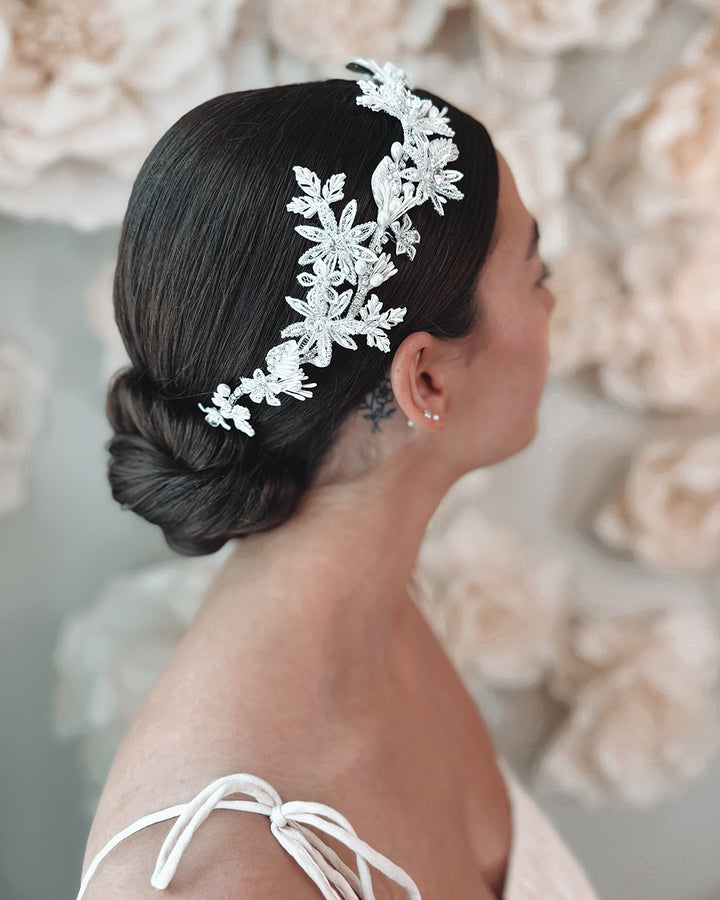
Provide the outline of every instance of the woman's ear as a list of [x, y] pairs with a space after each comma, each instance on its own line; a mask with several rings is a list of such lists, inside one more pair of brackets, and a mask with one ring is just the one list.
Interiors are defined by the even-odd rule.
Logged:
[[409, 421], [435, 431], [443, 429], [447, 402], [448, 374], [447, 366], [449, 359], [448, 348], [445, 342], [425, 332], [414, 332], [403, 340], [395, 352], [390, 371], [393, 395]]

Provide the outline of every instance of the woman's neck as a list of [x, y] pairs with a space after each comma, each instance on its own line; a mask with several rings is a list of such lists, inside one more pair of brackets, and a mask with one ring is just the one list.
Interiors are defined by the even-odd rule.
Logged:
[[419, 477], [417, 468], [386, 461], [369, 476], [340, 484], [327, 485], [309, 490], [292, 519], [274, 530], [239, 540], [204, 605], [227, 633], [246, 627], [250, 618], [258, 629], [280, 627], [290, 634], [300, 653], [305, 649], [320, 655], [320, 666], [337, 664], [347, 668], [382, 666], [402, 628], [412, 602], [407, 588], [427, 523], [449, 485], [447, 475], [428, 470]]

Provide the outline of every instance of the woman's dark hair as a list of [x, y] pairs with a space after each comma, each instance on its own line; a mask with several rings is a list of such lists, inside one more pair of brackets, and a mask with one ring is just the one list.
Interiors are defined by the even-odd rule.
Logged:
[[[317, 387], [304, 403], [286, 397], [280, 407], [251, 404], [255, 436], [208, 426], [200, 409], [221, 381], [233, 386], [264, 364], [266, 352], [280, 342], [280, 329], [300, 318], [285, 302], [286, 295], [298, 296], [298, 258], [309, 245], [294, 229], [300, 218], [286, 211], [287, 202], [299, 193], [292, 166], [307, 166], [324, 180], [334, 173], [346, 172], [345, 200], [358, 199], [356, 223], [375, 220], [377, 213], [370, 187], [371, 173], [403, 131], [397, 118], [357, 106], [358, 87], [354, 81], [332, 80], [226, 94], [198, 106], [174, 124], [153, 149], [135, 181], [121, 233], [114, 288], [115, 315], [132, 364], [115, 376], [108, 394], [108, 416], [115, 433], [109, 442], [109, 476], [114, 499], [163, 529], [168, 544], [179, 553], [194, 555], [215, 552], [229, 539], [276, 527], [292, 514], [347, 416], [384, 377], [393, 356], [359, 343], [355, 352], [335, 345], [330, 367], [307, 369]], [[489, 250], [497, 212], [498, 172], [495, 150], [484, 127], [468, 115], [449, 106], [464, 199], [447, 203], [445, 216], [439, 216], [428, 202], [412, 210], [412, 221], [422, 235], [415, 260], [394, 256], [399, 273], [381, 287], [383, 307], [407, 307], [406, 319], [388, 332], [393, 351], [408, 334], [421, 330], [448, 339], [468, 336], [479, 323], [475, 285]], [[434, 95], [416, 92], [444, 106]]]

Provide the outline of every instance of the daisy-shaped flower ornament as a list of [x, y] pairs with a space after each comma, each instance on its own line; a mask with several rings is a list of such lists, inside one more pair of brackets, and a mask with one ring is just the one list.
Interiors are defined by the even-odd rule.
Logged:
[[299, 257], [300, 266], [321, 259], [330, 272], [339, 272], [345, 280], [354, 285], [357, 281], [355, 265], [358, 261], [375, 262], [376, 254], [362, 243], [375, 232], [376, 222], [370, 222], [354, 225], [358, 202], [353, 199], [348, 202], [337, 221], [330, 205], [343, 197], [342, 187], [346, 176], [342, 173], [331, 177], [320, 189], [320, 180], [316, 173], [299, 166], [294, 166], [296, 180], [307, 196], [295, 198], [287, 206], [288, 211], [298, 212], [307, 218], [317, 214], [322, 227], [299, 225], [294, 229], [301, 235], [316, 244]]
[[449, 138], [438, 138], [431, 141], [422, 143], [417, 149], [417, 153], [414, 158], [415, 166], [404, 169], [402, 177], [412, 182], [417, 182], [416, 196], [422, 200], [430, 199], [438, 214], [444, 215], [443, 205], [449, 199], [460, 199], [464, 197], [454, 183], [463, 177], [461, 172], [446, 168], [447, 164], [459, 157], [456, 145]]
[[352, 290], [347, 290], [340, 294], [332, 288], [321, 288], [313, 287], [308, 293], [306, 301], [286, 296], [286, 301], [291, 307], [304, 316], [304, 321], [287, 326], [280, 334], [284, 337], [299, 337], [299, 350], [311, 360], [314, 365], [321, 367], [327, 367], [331, 360], [333, 341], [349, 349], [357, 349], [357, 345], [351, 336], [358, 333], [359, 323], [355, 320], [343, 318], [343, 314], [352, 299]]
[[210, 408], [198, 403], [209, 425], [230, 430], [230, 422], [249, 437], [255, 435], [248, 408], [236, 402], [244, 396], [253, 402], [278, 406], [281, 393], [303, 400], [313, 395], [302, 366], [308, 364], [323, 368], [331, 363], [333, 343], [350, 350], [357, 349], [356, 337], [365, 335], [367, 346], [390, 352], [389, 330], [404, 319], [406, 308], [384, 309], [374, 290], [398, 273], [388, 248], [394, 246], [394, 254], [414, 259], [420, 238], [408, 211], [429, 200], [442, 216], [447, 199], [462, 200], [463, 194], [455, 185], [463, 173], [446, 167], [459, 156], [445, 109], [439, 109], [430, 101], [412, 93], [406, 72], [392, 65], [357, 59], [347, 66], [362, 75], [357, 105], [394, 116], [403, 124], [403, 142], [395, 141], [373, 171], [370, 187], [378, 211], [375, 221], [356, 223], [358, 200], [349, 199], [338, 214], [331, 207], [344, 199], [345, 173], [334, 173], [324, 180], [305, 166], [292, 167], [301, 193], [289, 201], [286, 210], [307, 220], [317, 218], [319, 225], [297, 224], [294, 230], [313, 244], [300, 255], [298, 263], [313, 270], [300, 272], [296, 280], [307, 290], [304, 299], [286, 296], [287, 305], [303, 318], [280, 331], [284, 342], [270, 349], [266, 357], [267, 372], [257, 368], [251, 377], [243, 377], [233, 391], [225, 382], [216, 388]]

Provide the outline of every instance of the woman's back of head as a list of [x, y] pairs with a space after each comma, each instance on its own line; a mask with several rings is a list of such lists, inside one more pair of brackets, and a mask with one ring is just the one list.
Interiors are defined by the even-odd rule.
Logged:
[[[335, 348], [330, 366], [312, 369], [313, 396], [305, 401], [253, 406], [254, 436], [208, 426], [199, 408], [221, 381], [232, 385], [262, 366], [282, 329], [298, 319], [284, 299], [297, 293], [298, 260], [308, 243], [293, 227], [302, 220], [285, 208], [297, 190], [293, 166], [306, 166], [324, 179], [346, 172], [345, 197], [358, 200], [356, 223], [374, 221], [378, 214], [370, 184], [372, 173], [393, 142], [403, 139], [398, 119], [357, 106], [355, 81], [333, 80], [222, 95], [185, 114], [160, 140], [138, 174], [123, 225], [115, 281], [115, 314], [132, 363], [114, 379], [108, 396], [108, 414], [115, 433], [110, 442], [110, 479], [115, 499], [162, 528], [171, 547], [185, 554], [211, 553], [232, 538], [273, 528], [291, 516], [347, 417], [382, 380], [393, 357], [373, 347]], [[474, 289], [490, 245], [496, 218], [498, 175], [495, 151], [483, 125], [452, 107], [448, 114], [458, 148], [464, 198], [440, 218], [428, 203], [413, 209], [413, 222], [422, 236], [415, 259], [395, 258], [398, 274], [382, 287], [384, 306], [406, 307], [405, 319], [389, 333], [391, 353], [409, 333], [422, 330], [449, 340], [467, 336], [482, 324]]]

